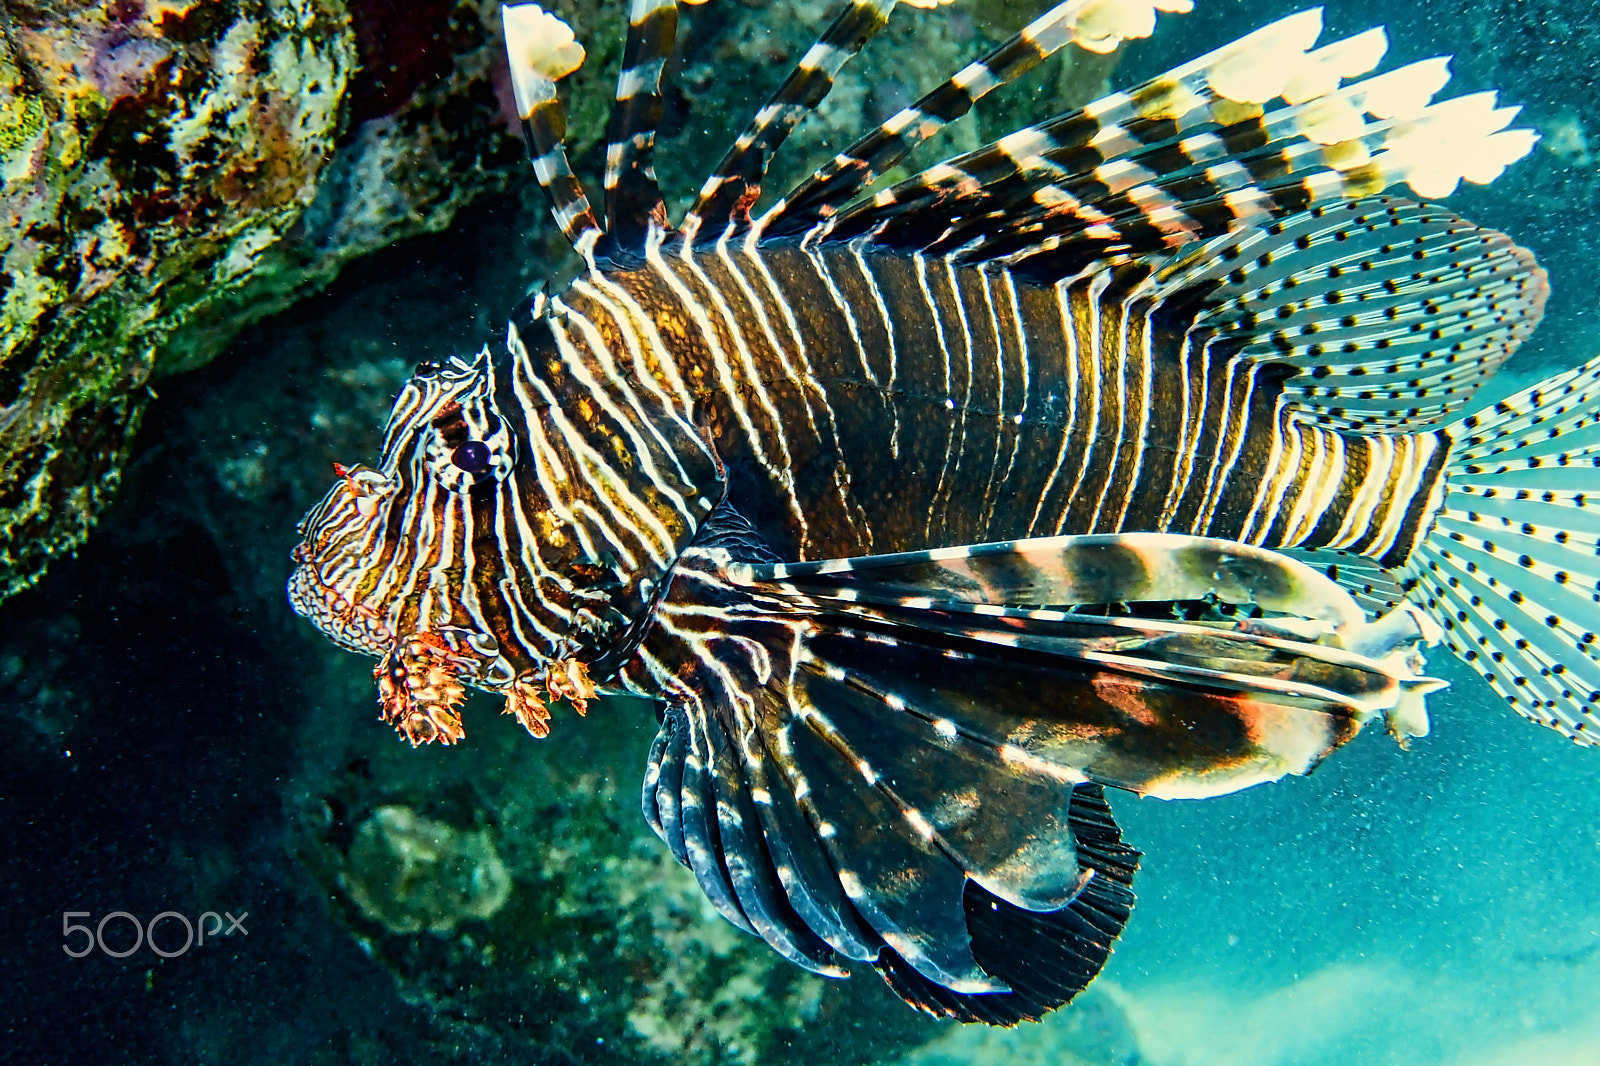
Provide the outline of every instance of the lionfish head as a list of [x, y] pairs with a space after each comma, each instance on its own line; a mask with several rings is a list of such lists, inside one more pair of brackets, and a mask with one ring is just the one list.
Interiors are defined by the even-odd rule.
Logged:
[[516, 461], [512, 431], [494, 407], [494, 369], [487, 348], [474, 358], [423, 364], [398, 395], [387, 425], [381, 457], [374, 466], [335, 464], [335, 484], [301, 521], [288, 593], [292, 607], [340, 646], [379, 657], [376, 673], [385, 717], [415, 744], [436, 739], [449, 743], [463, 735], [454, 709], [465, 697], [465, 685], [504, 689], [518, 678], [478, 613], [470, 609], [472, 494], [486, 495], [511, 473]]

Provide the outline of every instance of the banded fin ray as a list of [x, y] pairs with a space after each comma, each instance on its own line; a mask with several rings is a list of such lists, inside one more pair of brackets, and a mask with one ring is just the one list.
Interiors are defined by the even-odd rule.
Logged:
[[[1484, 182], [1533, 147], [1533, 131], [1506, 129], [1517, 109], [1495, 107], [1493, 94], [1477, 94], [1429, 104], [1448, 76], [1445, 60], [1429, 60], [1337, 88], [1339, 80], [1371, 70], [1387, 45], [1379, 30], [1309, 51], [1320, 29], [1320, 9], [1291, 16], [1127, 92], [1113, 94], [1066, 116], [1013, 133], [846, 207], [819, 230], [822, 239], [845, 240], [868, 234], [887, 247], [933, 255], [956, 254], [964, 262], [1002, 260], [1041, 282], [1066, 277], [1107, 256], [1146, 254], [1217, 236], [1241, 224], [1263, 224], [1321, 201], [1357, 198], [1406, 182], [1420, 195], [1444, 195], [1461, 177]], [[1261, 104], [1281, 95], [1286, 104], [1268, 112]]]
[[658, 127], [663, 114], [662, 73], [675, 41], [678, 17], [678, 0], [632, 0], [622, 65], [608, 127], [604, 181], [607, 246], [623, 252], [642, 255], [650, 226], [666, 230], [669, 220], [654, 170], [653, 159]]
[[[1154, 124], [1146, 120], [1163, 117], [1161, 102], [1168, 97], [1194, 105], [1206, 102], [1204, 70], [1227, 54], [1260, 39], [1275, 40], [1286, 28], [1318, 17], [1310, 11], [1274, 23], [1125, 92], [1118, 93], [945, 161], [868, 198], [854, 200], [877, 176], [889, 170], [948, 121], [941, 112], [923, 107], [949, 91], [943, 85], [915, 105], [885, 122], [785, 196], [763, 220], [763, 231], [770, 236], [796, 236], [821, 222], [829, 239], [848, 240], [894, 218], [913, 215], [947, 220], [958, 215], [998, 216], [1002, 203], [998, 193], [1005, 188], [1012, 202], [1025, 201], [1037, 187], [1054, 184], [1068, 172], [1048, 162], [1047, 152], [1109, 162], [1130, 145], [1125, 133], [1121, 140], [1103, 135], [1123, 132], [1121, 123], [1138, 130]], [[986, 61], [1017, 49], [1035, 27], [1031, 26], [986, 57]], [[1036, 21], [1037, 25], [1075, 5], [1070, 0]], [[1095, 143], [1101, 136], [1115, 147], [1103, 152]], [[1016, 149], [1023, 144], [1042, 152], [1023, 154]], [[954, 86], [960, 73], [946, 85]]]
[[556, 223], [573, 248], [588, 257], [603, 234], [587, 196], [572, 168], [565, 147], [566, 111], [557, 94], [556, 82], [577, 70], [587, 56], [566, 23], [532, 3], [502, 5], [501, 12], [511, 79], [525, 144], [537, 178], [548, 197]]
[[[1213, 795], [1308, 770], [1378, 713], [1415, 723], [1422, 693], [1436, 684], [1414, 674], [1413, 647], [1423, 636], [1409, 612], [1371, 623], [1338, 587], [1307, 568], [1269, 552], [1189, 536], [1136, 535], [1045, 540], [887, 557], [794, 564], [736, 561], [724, 547], [697, 546], [684, 553], [653, 629], [623, 679], [641, 691], [665, 692], [670, 705], [642, 795], [647, 817], [718, 902], [737, 904], [741, 924], [814, 971], [831, 972], [820, 941], [846, 959], [870, 959], [907, 1000], [940, 1014], [1005, 1023], [1036, 1015], [1071, 998], [1098, 970], [1132, 903], [1126, 888], [1135, 861], [1108, 818], [1081, 812], [1101, 782], [1165, 797]], [[1274, 617], [1189, 623], [1072, 612], [1072, 606], [1208, 596], [1271, 605]], [[1023, 928], [1048, 935], [1037, 944], [1011, 942]]]
[[833, 87], [833, 78], [886, 23], [897, 0], [850, 0], [737, 139], [706, 180], [679, 228], [692, 242], [702, 229], [717, 238], [729, 227], [740, 228], [748, 222], [750, 209], [759, 195], [761, 184], [772, 157], [796, 125], [816, 108]]
[[[1011, 37], [890, 118], [842, 152], [778, 201], [762, 216], [758, 228], [766, 236], [793, 236], [824, 220], [948, 124], [968, 114], [977, 100], [1026, 74], [1071, 42], [1086, 43], [1076, 24], [1086, 5], [1082, 0], [1063, 0]], [[1095, 45], [1095, 51], [1108, 51], [1115, 47], [1116, 37]], [[1162, 10], [1187, 10], [1185, 5], [1166, 3]]]

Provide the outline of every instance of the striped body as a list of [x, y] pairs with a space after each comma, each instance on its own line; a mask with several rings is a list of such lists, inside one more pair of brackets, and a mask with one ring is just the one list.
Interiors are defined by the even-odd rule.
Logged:
[[[555, 299], [536, 298], [514, 319], [505, 354], [466, 370], [421, 373], [396, 403], [378, 476], [402, 506], [383, 527], [370, 525], [342, 557], [371, 574], [359, 597], [387, 605], [381, 626], [357, 616], [340, 642], [378, 655], [401, 633], [450, 627], [493, 636], [493, 677], [503, 681], [584, 647], [605, 679], [627, 660], [674, 562], [724, 491], [776, 553], [791, 560], [840, 558], [1067, 534], [1175, 531], [1272, 547], [1344, 549], [1394, 567], [1428, 529], [1444, 491], [1447, 433], [1360, 434], [1321, 427], [1300, 416], [1285, 385], [1295, 368], [1238, 355], [1238, 344], [1192, 329], [1158, 303], [1129, 296], [1149, 271], [1109, 268], [1046, 287], [1003, 269], [845, 246], [782, 242], [761, 247], [724, 243], [686, 255], [653, 249], [638, 268], [589, 271]], [[475, 491], [427, 441], [439, 432], [439, 411], [462, 398], [485, 408], [476, 421], [503, 420], [512, 439], [507, 491]], [[464, 591], [450, 596], [437, 586], [443, 572]], [[349, 506], [346, 492], [336, 489], [325, 506]], [[325, 581], [339, 583], [341, 566], [326, 565]]]
[[733, 497], [784, 558], [833, 558], [1040, 536], [1132, 530], [1185, 532], [1275, 546], [1347, 548], [1395, 564], [1428, 524], [1448, 445], [1442, 434], [1364, 435], [1326, 430], [1294, 417], [1282, 394], [1287, 368], [1232, 357], [1238, 345], [1196, 343], [1164, 320], [1160, 308], [1123, 298], [1142, 273], [1105, 271], [1049, 287], [1017, 279], [1007, 271], [849, 247], [782, 244], [756, 248], [729, 244], [683, 256], [655, 254], [639, 269], [583, 278], [556, 302], [551, 315], [565, 336], [559, 351], [577, 367], [628, 366], [635, 350], [648, 350], [667, 376], [694, 382], [691, 420], [708, 419], [724, 462], [749, 469]]

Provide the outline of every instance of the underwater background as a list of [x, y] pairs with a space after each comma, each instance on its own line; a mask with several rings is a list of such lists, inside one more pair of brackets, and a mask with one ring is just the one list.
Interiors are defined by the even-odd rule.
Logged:
[[[0, 863], [6, 974], [0, 1061], [36, 1063], [1025, 1063], [1187, 1066], [1218, 1064], [1600, 1064], [1600, 758], [1518, 718], [1441, 648], [1429, 665], [1454, 686], [1428, 701], [1434, 730], [1406, 753], [1372, 729], [1307, 777], [1197, 803], [1110, 796], [1128, 840], [1145, 851], [1136, 917], [1090, 991], [1043, 1023], [1005, 1032], [935, 1023], [905, 1009], [871, 973], [835, 983], [805, 975], [719, 919], [640, 819], [636, 788], [656, 719], [646, 704], [611, 701], [536, 744], [486, 701], [469, 703], [465, 744], [412, 751], [376, 720], [368, 662], [335, 649], [289, 612], [282, 593], [298, 516], [325, 489], [330, 463], [370, 458], [394, 393], [418, 361], [495, 342], [508, 309], [533, 281], [561, 270], [542, 200], [505, 129], [477, 154], [440, 151], [440, 175], [473, 193], [369, 204], [378, 236], [301, 221], [296, 241], [355, 249], [270, 307], [228, 311], [250, 320], [207, 366], [158, 378], [114, 501], [83, 548], [0, 606]], [[1554, 290], [1544, 325], [1489, 387], [1507, 392], [1600, 350], [1600, 130], [1585, 129], [1600, 113], [1600, 4], [1546, 0], [1331, 2], [1327, 37], [1387, 25], [1390, 66], [1437, 53], [1455, 54], [1453, 92], [1495, 87], [1545, 134], [1540, 147], [1493, 185], [1452, 196], [1451, 207], [1535, 250]], [[659, 168], [681, 199], [826, 20], [827, 4], [715, 0], [689, 14]], [[827, 111], [780, 156], [769, 185], [779, 187], [1048, 4], [970, 0], [931, 13], [904, 9], [842, 78]], [[934, 158], [1171, 66], [1302, 6], [1270, 0], [1202, 0], [1108, 62], [1075, 54], [1004, 94], [939, 145]], [[63, 914], [93, 924], [109, 912], [243, 915], [243, 928], [175, 955], [67, 956]], [[402, 98], [465, 75], [446, 61], [398, 87], [369, 80], [351, 90], [340, 143], [357, 146], [419, 116]], [[614, 74], [616, 19], [588, 21], [600, 113], [574, 112], [580, 170], [597, 166], [593, 140]], [[465, 5], [431, 2], [409, 12], [452, 28], [416, 46], [423, 59], [460, 45]], [[466, 124], [462, 92], [422, 113], [435, 132]], [[440, 231], [390, 240], [429, 225], [389, 225], [384, 211], [437, 218]], [[406, 56], [374, 53], [369, 39], [362, 61], [401, 76]], [[403, 9], [360, 4], [370, 28]], [[113, 949], [133, 940], [115, 921], [104, 932]]]

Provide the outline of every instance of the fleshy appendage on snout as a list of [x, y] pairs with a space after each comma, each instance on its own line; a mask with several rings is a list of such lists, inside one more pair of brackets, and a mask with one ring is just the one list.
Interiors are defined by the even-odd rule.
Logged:
[[453, 628], [412, 633], [398, 640], [373, 670], [381, 708], [380, 719], [392, 725], [413, 747], [436, 741], [449, 746], [466, 736], [459, 711], [470, 686], [505, 696], [502, 712], [513, 715], [535, 739], [549, 736], [551, 717], [549, 703], [565, 699], [581, 717], [586, 714], [588, 701], [597, 695], [584, 663], [568, 658], [506, 680], [497, 680], [509, 674], [504, 658], [481, 649], [483, 644], [492, 644], [494, 638]]

